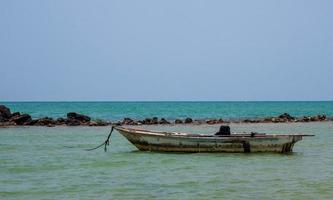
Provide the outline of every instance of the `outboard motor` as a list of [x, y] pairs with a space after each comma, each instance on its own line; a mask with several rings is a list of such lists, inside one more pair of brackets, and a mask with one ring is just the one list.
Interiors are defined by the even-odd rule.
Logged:
[[221, 126], [220, 127], [219, 132], [215, 133], [215, 135], [230, 135], [231, 134], [230, 129], [230, 127], [228, 126], [223, 125]]

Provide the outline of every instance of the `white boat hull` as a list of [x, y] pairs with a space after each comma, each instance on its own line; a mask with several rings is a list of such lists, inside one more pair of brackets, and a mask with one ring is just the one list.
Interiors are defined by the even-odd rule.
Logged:
[[301, 140], [303, 135], [261, 135], [252, 137], [248, 134], [239, 135], [235, 134], [228, 136], [195, 135], [191, 134], [175, 133], [155, 132], [143, 130], [131, 129], [120, 127], [115, 128], [129, 141], [140, 150], [145, 151], [177, 152], [228, 152], [232, 153], [255, 152], [275, 152], [284, 153], [291, 152], [295, 143]]

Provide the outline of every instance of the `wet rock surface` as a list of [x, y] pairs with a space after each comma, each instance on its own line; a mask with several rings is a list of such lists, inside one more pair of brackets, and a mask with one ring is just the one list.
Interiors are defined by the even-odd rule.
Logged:
[[186, 124], [192, 123], [193, 122], [192, 118], [186, 118], [185, 121]]
[[175, 124], [182, 124], [184, 122], [182, 120], [178, 119], [176, 119], [175, 122]]
[[23, 115], [16, 115], [12, 117], [11, 117], [9, 121], [14, 122], [18, 125], [28, 125], [29, 123], [32, 119], [30, 115], [26, 114], [21, 114]]
[[170, 121], [164, 118], [153, 117], [151, 118], [146, 118], [142, 120], [138, 120], [130, 118], [125, 118], [121, 121], [115, 122], [106, 121], [101, 119], [97, 119], [93, 120], [89, 116], [75, 112], [71, 112], [67, 113], [66, 118], [62, 118], [55, 119], [48, 117], [43, 117], [38, 119], [34, 119], [28, 114], [22, 114], [19, 112], [11, 113], [11, 110], [7, 107], [3, 105], [0, 105], [0, 127], [21, 126], [46, 126], [50, 127], [62, 125], [69, 126], [97, 126], [120, 125], [154, 125], [161, 124], [159, 125], [182, 124], [191, 124], [196, 125], [205, 124], [212, 125], [216, 124], [235, 123], [283, 123], [312, 122], [333, 121], [333, 117], [328, 117], [324, 114], [320, 114], [312, 116], [294, 117], [288, 113], [284, 113], [280, 115], [262, 118], [243, 119], [233, 120], [227, 120], [219, 118], [213, 119], [194, 119], [189, 117], [181, 119], [175, 119], [174, 121]]
[[5, 120], [10, 118], [11, 117], [11, 113], [10, 109], [3, 105], [0, 105], [0, 120]]
[[73, 112], [69, 112], [71, 113], [67, 113], [67, 120], [75, 120], [81, 122], [85, 122], [83, 123], [91, 121], [91, 118], [88, 116], [81, 114], [80, 114]]
[[160, 119], [159, 124], [170, 124], [170, 122], [163, 118], [161, 118], [161, 121]]

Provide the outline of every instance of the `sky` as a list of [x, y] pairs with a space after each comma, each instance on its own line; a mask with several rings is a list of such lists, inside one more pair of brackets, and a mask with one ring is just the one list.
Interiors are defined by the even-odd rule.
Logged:
[[100, 0], [96, 1], [76, 0], [31, 0], [27, 1], [11, 0], [0, 0], [0, 101], [187, 101], [238, 101], [333, 100], [332, 80], [333, 76], [333, 1], [329, 0], [312, 1], [308, 0], [160, 0]]

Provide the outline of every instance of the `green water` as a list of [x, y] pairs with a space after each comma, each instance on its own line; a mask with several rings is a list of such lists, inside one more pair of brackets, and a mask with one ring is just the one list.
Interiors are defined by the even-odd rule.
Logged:
[[[333, 199], [333, 122], [324, 123], [288, 124], [232, 124], [233, 131], [253, 131], [273, 133], [295, 133], [316, 134], [315, 137], [305, 139], [295, 145], [294, 153], [288, 155], [272, 154], [228, 154], [222, 153], [208, 154], [204, 153], [182, 154], [140, 152], [118, 133], [113, 134], [111, 144], [108, 152], [104, 153], [102, 149], [88, 152], [81, 149], [95, 146], [104, 140], [109, 130], [109, 127], [56, 127], [52, 128], [40, 127], [29, 127], [0, 129], [0, 199], [220, 199], [224, 198], [233, 199]], [[212, 133], [216, 131], [216, 126], [203, 126], [149, 126], [149, 129], [172, 130], [201, 133]], [[68, 148], [63, 146], [71, 146], [75, 148]]]
[[34, 118], [38, 118], [47, 116], [55, 118], [60, 117], [66, 117], [66, 112], [79, 112], [90, 116], [95, 119], [98, 118], [110, 120], [120, 120], [125, 117], [129, 117], [137, 119], [143, 119], [147, 117], [163, 117], [167, 119], [171, 119], [191, 117], [196, 119], [213, 118], [235, 119], [273, 116], [277, 116], [283, 113], [287, 112], [296, 117], [311, 115], [324, 114], [331, 118], [333, 115], [333, 101], [282, 101], [270, 102], [258, 101], [228, 102], [224, 101], [200, 102], [196, 101], [190, 102], [180, 102], [175, 102], [4, 102], [0, 103], [6, 105], [14, 112], [28, 113]]

